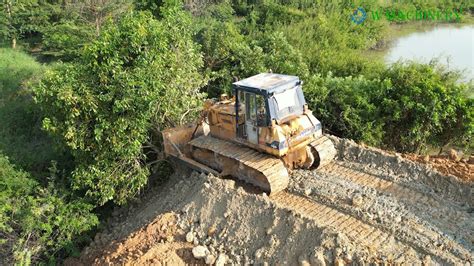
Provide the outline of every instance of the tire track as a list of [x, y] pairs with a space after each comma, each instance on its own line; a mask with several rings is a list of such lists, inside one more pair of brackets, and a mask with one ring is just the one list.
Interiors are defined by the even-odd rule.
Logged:
[[348, 180], [364, 186], [370, 187], [386, 193], [411, 203], [413, 202], [422, 203], [427, 206], [436, 208], [440, 207], [439, 201], [429, 196], [402, 185], [386, 180], [380, 178], [372, 174], [350, 168], [339, 163], [333, 163], [317, 170], [320, 172], [333, 175], [335, 174]]
[[442, 198], [438, 199], [408, 187], [381, 178], [369, 173], [350, 168], [339, 163], [336, 162], [317, 170], [328, 175], [335, 175], [362, 186], [373, 188], [380, 192], [388, 194], [410, 205], [422, 208], [428, 214], [432, 215], [434, 209], [439, 214], [441, 210], [444, 215], [438, 215], [432, 218], [440, 221], [444, 224], [451, 225], [459, 224], [464, 220], [470, 219], [465, 213], [455, 210], [449, 206], [442, 205], [441, 202], [448, 200]]
[[[332, 227], [338, 232], [344, 233], [350, 240], [357, 244], [372, 250], [382, 250], [389, 251], [393, 254], [395, 258], [402, 256], [407, 247], [401, 243], [395, 240], [391, 234], [383, 231], [364, 222], [350, 215], [344, 213], [327, 205], [321, 204], [305, 197], [285, 192], [281, 192], [270, 197], [277, 206], [290, 210], [314, 221], [319, 225], [323, 227]], [[398, 251], [394, 255], [392, 251]]]

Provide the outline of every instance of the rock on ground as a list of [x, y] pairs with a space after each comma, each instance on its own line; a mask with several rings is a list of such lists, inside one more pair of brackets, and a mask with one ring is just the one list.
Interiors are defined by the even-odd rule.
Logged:
[[[299, 170], [292, 171], [290, 184], [280, 200], [277, 196], [268, 196], [237, 181], [200, 174], [181, 168], [164, 185], [152, 189], [139, 201], [117, 211], [106, 228], [88, 248], [84, 249], [79, 258], [68, 260], [66, 264], [83, 265], [121, 264], [160, 265], [213, 264], [217, 265], [238, 264], [274, 264], [281, 263], [306, 265], [359, 264], [381, 263], [390, 264], [420, 264], [428, 261], [435, 264], [460, 264], [472, 261], [474, 222], [472, 218], [473, 194], [473, 184], [463, 182], [452, 176], [443, 175], [429, 167], [377, 149], [360, 146], [349, 140], [332, 138], [338, 151], [338, 158], [332, 164], [313, 171]], [[299, 200], [285, 205], [285, 197], [292, 197]], [[359, 237], [361, 229], [370, 229], [365, 237]], [[379, 241], [380, 249], [374, 247]], [[354, 231], [348, 230], [355, 224]]]

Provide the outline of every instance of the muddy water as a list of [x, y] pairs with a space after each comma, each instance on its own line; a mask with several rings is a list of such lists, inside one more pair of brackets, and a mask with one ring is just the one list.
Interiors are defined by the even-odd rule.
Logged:
[[393, 45], [386, 54], [385, 59], [387, 63], [392, 63], [401, 60], [413, 60], [426, 63], [435, 58], [439, 59], [441, 63], [447, 66], [451, 70], [457, 69], [463, 71], [463, 78], [465, 82], [474, 78], [474, 25], [468, 25], [460, 27], [448, 26], [443, 25], [426, 31], [413, 33], [402, 37], [395, 41]]

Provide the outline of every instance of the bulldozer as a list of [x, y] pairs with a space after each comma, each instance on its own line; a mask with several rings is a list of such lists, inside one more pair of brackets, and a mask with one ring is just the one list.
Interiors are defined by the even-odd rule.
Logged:
[[232, 88], [233, 98], [223, 94], [219, 100], [209, 100], [205, 102], [201, 117], [196, 123], [169, 129], [163, 131], [163, 145], [166, 156], [185, 163], [198, 171], [223, 176], [231, 176], [251, 184], [269, 194], [273, 194], [283, 190], [289, 185], [289, 171], [296, 168], [313, 169], [331, 162], [336, 154], [336, 150], [331, 140], [323, 134], [321, 122], [313, 116], [306, 103], [302, 88], [303, 82], [296, 76], [271, 73], [262, 73], [233, 83]]

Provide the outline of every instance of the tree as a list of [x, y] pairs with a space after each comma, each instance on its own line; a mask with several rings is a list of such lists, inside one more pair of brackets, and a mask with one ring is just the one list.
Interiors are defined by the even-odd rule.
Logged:
[[430, 144], [440, 148], [440, 154], [445, 146], [458, 145], [463, 146], [467, 150], [474, 150], [474, 144], [473, 140], [474, 132], [474, 99], [465, 97], [463, 94], [466, 89], [464, 85], [460, 85], [455, 87], [447, 93], [444, 99], [444, 104], [451, 114], [443, 118], [441, 122], [442, 128], [439, 132], [435, 132], [430, 138], [429, 142]]
[[15, 49], [18, 36], [17, 32], [15, 30], [12, 26], [13, 26], [13, 5], [11, 0], [4, 0], [4, 7], [5, 19], [4, 23], [6, 24], [6, 29], [3, 30], [3, 34], [11, 38], [12, 48]]
[[[381, 114], [385, 122], [384, 126], [385, 136], [384, 143], [390, 148], [404, 152], [421, 152], [430, 143], [443, 145], [456, 138], [463, 138], [472, 133], [472, 113], [469, 109], [470, 101], [466, 100], [461, 87], [456, 83], [459, 75], [446, 71], [434, 61], [430, 64], [408, 63], [395, 63], [382, 74], [384, 79], [389, 80], [390, 84], [385, 91], [373, 100], [380, 104]], [[459, 130], [454, 134], [453, 129]]]
[[387, 86], [387, 82], [382, 82], [379, 80], [370, 80], [363, 77], [333, 77], [311, 76], [303, 87], [305, 91], [305, 95], [309, 106], [317, 118], [319, 118], [323, 124], [324, 129], [335, 135], [360, 141], [373, 145], [380, 145], [382, 141], [382, 137], [384, 133], [382, 129], [383, 120], [380, 116], [377, 102], [373, 101], [374, 97]]
[[23, 38], [41, 35], [42, 31], [47, 28], [51, 24], [54, 17], [57, 16], [58, 10], [58, 4], [47, 1], [29, 0], [3, 0], [0, 9], [0, 29], [0, 34], [2, 38], [10, 41], [12, 48], [16, 48], [18, 41]]
[[262, 48], [265, 55], [264, 58], [266, 68], [278, 73], [283, 73], [291, 75], [297, 75], [304, 80], [309, 77], [309, 72], [308, 67], [303, 58], [302, 54], [290, 44], [284, 35], [280, 32], [275, 32], [261, 38], [263, 39], [258, 42]]
[[198, 33], [198, 39], [202, 46], [204, 57], [205, 66], [210, 73], [211, 81], [206, 87], [206, 92], [212, 97], [216, 97], [225, 92], [229, 93], [232, 82], [267, 70], [264, 65], [263, 53], [262, 48], [255, 44], [246, 40], [245, 36], [240, 33], [238, 28], [232, 22], [218, 22], [209, 17], [207, 26]]
[[60, 11], [56, 19], [50, 26], [45, 28], [42, 32], [42, 40], [43, 44], [41, 54], [49, 58], [60, 59], [63, 61], [70, 61], [79, 57], [81, 51], [85, 44], [91, 42], [100, 35], [103, 23], [108, 19], [117, 19], [123, 14], [132, 8], [132, 0], [88, 0], [86, 1], [64, 1], [60, 8]]
[[151, 167], [149, 157], [144, 154], [144, 145], [149, 146], [159, 130], [165, 127], [187, 122], [195, 118], [200, 109], [202, 95], [198, 91], [206, 81], [199, 72], [203, 63], [199, 48], [193, 41], [189, 15], [178, 6], [170, 5], [162, 7], [163, 20], [158, 21], [148, 12], [130, 13], [116, 22], [107, 24], [97, 41], [86, 48], [79, 63], [59, 65], [56, 69], [48, 72], [35, 90], [36, 99], [45, 111], [44, 127], [49, 131], [60, 136], [73, 151], [77, 165], [73, 175], [73, 182], [76, 189], [85, 189], [88, 195], [101, 204], [111, 200], [122, 203], [137, 193], [146, 182]]
[[51, 57], [55, 59], [60, 59], [63, 61], [71, 61], [78, 58], [84, 46], [95, 38], [95, 31], [90, 25], [77, 22], [78, 21], [64, 21], [48, 28], [43, 35], [43, 47], [42, 56]]
[[86, 0], [84, 1], [76, 1], [66, 2], [64, 7], [66, 13], [72, 13], [73, 16], [77, 16], [77, 22], [84, 21], [92, 25], [95, 31], [96, 36], [100, 36], [101, 29], [103, 24], [108, 17], [114, 18], [126, 11], [132, 8], [132, 1], [128, 0]]

